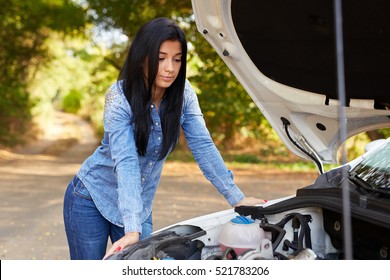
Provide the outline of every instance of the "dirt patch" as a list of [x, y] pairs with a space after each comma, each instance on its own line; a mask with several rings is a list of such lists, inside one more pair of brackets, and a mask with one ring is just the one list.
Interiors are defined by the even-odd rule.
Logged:
[[64, 139], [59, 139], [55, 141], [50, 145], [47, 148], [43, 149], [42, 154], [47, 155], [57, 156], [66, 151], [78, 142], [78, 139], [76, 138], [66, 138]]

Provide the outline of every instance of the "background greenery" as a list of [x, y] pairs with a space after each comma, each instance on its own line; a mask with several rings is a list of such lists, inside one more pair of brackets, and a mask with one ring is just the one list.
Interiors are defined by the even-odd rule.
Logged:
[[[11, 147], [24, 143], [38, 134], [55, 110], [61, 110], [80, 115], [92, 123], [98, 135], [102, 134], [102, 112], [105, 90], [115, 81], [132, 38], [140, 26], [151, 19], [160, 16], [169, 17], [177, 20], [185, 31], [190, 44], [188, 77], [196, 88], [204, 115], [213, 138], [226, 157], [238, 162], [251, 162], [255, 163], [282, 159], [286, 161], [297, 160], [287, 150], [245, 91], [219, 57], [196, 29], [190, 0], [135, 0], [129, 1], [107, 0], [0, 0], [0, 147]], [[361, 135], [349, 141], [349, 149], [358, 154], [369, 138], [390, 137], [389, 129]], [[189, 155], [185, 152], [176, 154], [178, 158], [185, 159]], [[182, 139], [179, 146], [184, 151], [185, 143]]]

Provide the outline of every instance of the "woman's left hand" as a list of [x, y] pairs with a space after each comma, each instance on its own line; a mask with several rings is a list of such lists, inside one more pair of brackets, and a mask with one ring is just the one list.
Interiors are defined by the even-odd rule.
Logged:
[[139, 235], [141, 235], [137, 232], [127, 232], [123, 237], [116, 241], [106, 253], [106, 254], [103, 259], [105, 259], [109, 256], [116, 252], [118, 252], [122, 250], [122, 249], [139, 241]]
[[261, 204], [263, 204], [267, 202], [267, 200], [255, 198], [253, 197], [245, 197], [245, 198], [235, 205], [234, 207], [243, 206], [255, 206]]

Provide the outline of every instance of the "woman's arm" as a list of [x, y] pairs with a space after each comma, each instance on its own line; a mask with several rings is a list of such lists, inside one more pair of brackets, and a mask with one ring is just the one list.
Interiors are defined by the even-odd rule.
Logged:
[[141, 232], [141, 222], [140, 215], [143, 210], [143, 206], [141, 196], [141, 179], [139, 163], [134, 137], [134, 132], [131, 123], [131, 109], [126, 99], [117, 83], [107, 91], [104, 112], [104, 129], [109, 138], [110, 155], [114, 163], [114, 170], [117, 180], [118, 206], [124, 223], [125, 233], [130, 232]]
[[225, 198], [231, 206], [247, 205], [251, 205], [264, 203], [265, 200], [253, 198], [245, 198], [245, 196], [239, 188], [234, 182], [234, 177], [232, 172], [228, 170], [218, 150], [215, 145], [207, 128], [200, 108], [196, 94], [187, 80], [185, 91], [185, 102], [183, 110], [183, 119], [182, 128], [189, 147], [193, 155], [204, 175], [216, 188]]

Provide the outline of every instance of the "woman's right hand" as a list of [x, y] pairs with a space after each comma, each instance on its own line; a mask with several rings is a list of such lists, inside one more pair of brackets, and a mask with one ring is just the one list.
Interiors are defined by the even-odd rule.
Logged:
[[245, 198], [235, 205], [234, 207], [243, 206], [254, 206], [264, 204], [268, 202], [268, 200], [255, 198], [253, 197], [245, 197]]
[[139, 241], [139, 235], [141, 235], [137, 232], [128, 232], [120, 239], [113, 243], [112, 247], [106, 252], [106, 254], [103, 259], [105, 259], [109, 256], [115, 253], [120, 251], [124, 248], [135, 243]]

